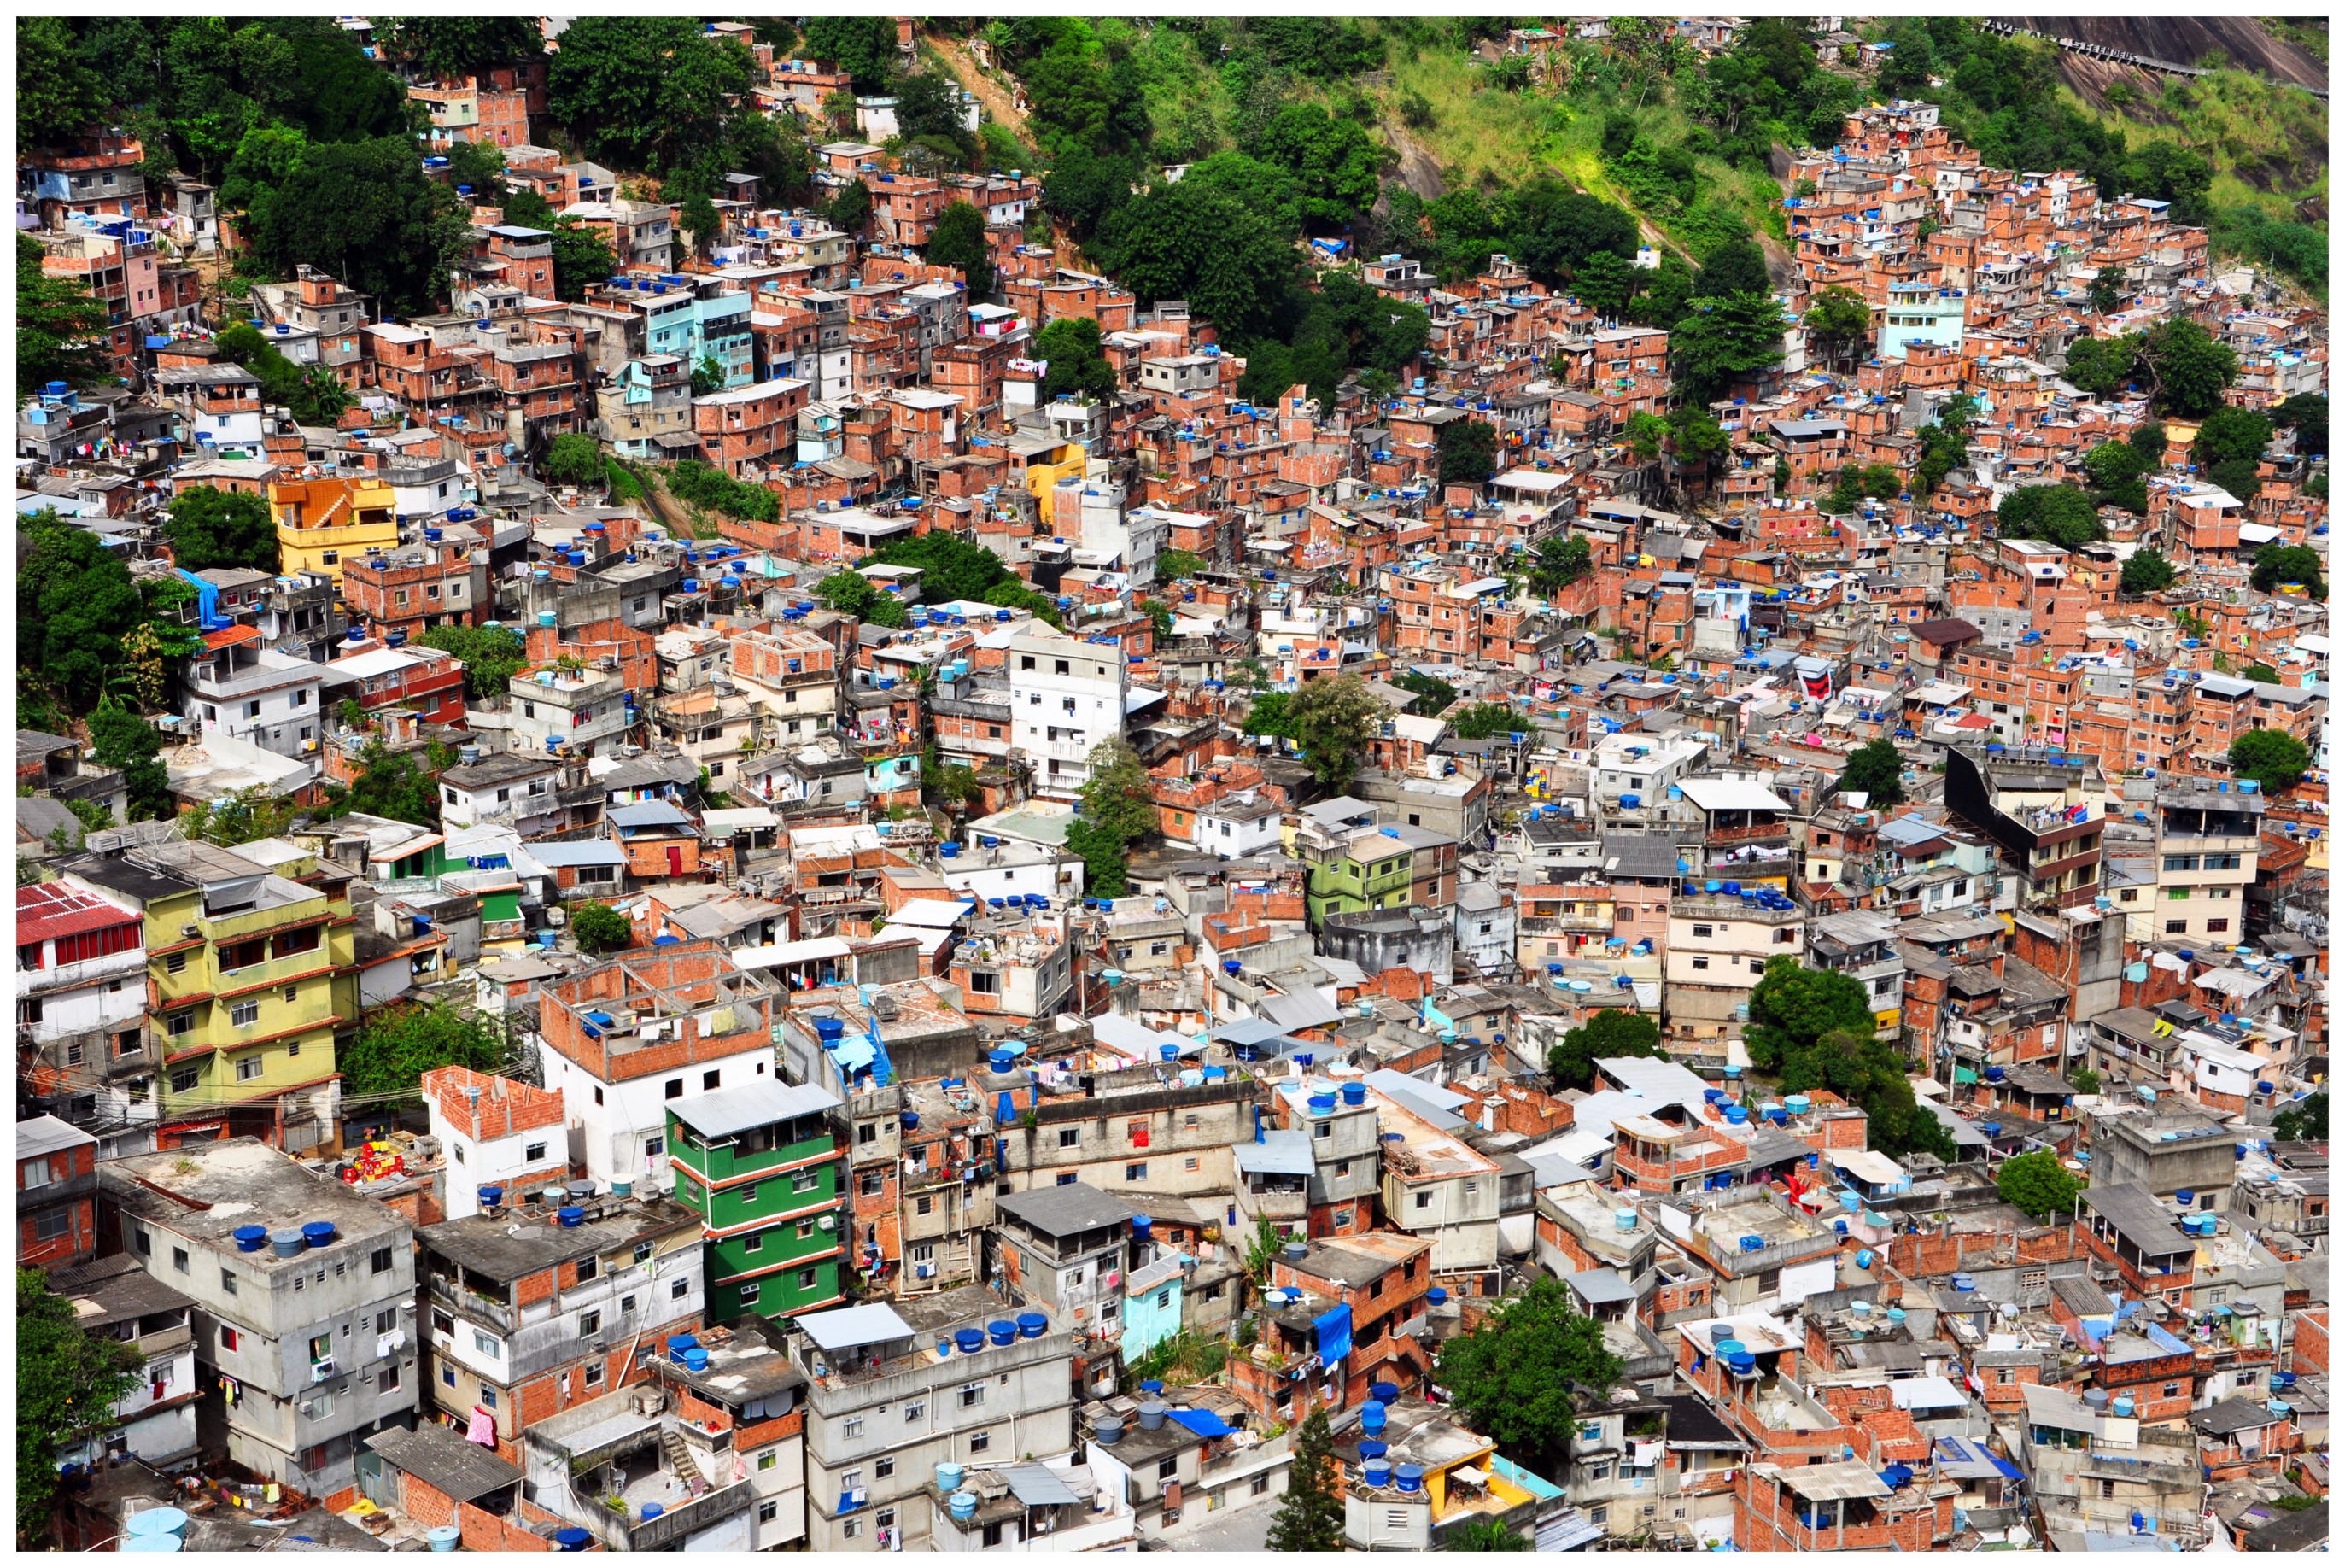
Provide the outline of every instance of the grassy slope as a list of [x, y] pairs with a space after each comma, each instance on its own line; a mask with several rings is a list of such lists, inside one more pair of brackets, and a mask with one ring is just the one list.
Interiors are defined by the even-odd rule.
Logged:
[[2245, 72], [2226, 70], [2195, 80], [2165, 77], [2156, 101], [2136, 101], [2117, 111], [2094, 97], [2062, 89], [2078, 107], [2106, 126], [2123, 127], [2132, 144], [2152, 139], [2174, 139], [2206, 157], [2217, 174], [2210, 191], [2218, 206], [2256, 205], [2276, 218], [2289, 218], [2299, 200], [2328, 198], [2328, 112], [2326, 105], [2309, 94]]
[[[1452, 188], [1480, 183], [1511, 186], [1538, 172], [1556, 171], [1583, 188], [1631, 209], [1683, 249], [1672, 214], [1646, 212], [1608, 177], [1599, 148], [1605, 107], [1572, 100], [1535, 88], [1515, 95], [1487, 87], [1487, 68], [1456, 48], [1428, 46], [1412, 55], [1396, 42], [1388, 66], [1394, 85], [1375, 94], [1390, 122], [1398, 124], [1396, 105], [1403, 93], [1416, 93], [1433, 107], [1434, 124], [1410, 134], [1433, 155]], [[1782, 237], [1781, 187], [1761, 171], [1734, 168], [1716, 158], [1698, 158], [1702, 197], [1736, 211], [1755, 231]], [[1622, 104], [1636, 114], [1641, 131], [1658, 147], [1680, 141], [1691, 125], [1657, 89], [1639, 104]]]

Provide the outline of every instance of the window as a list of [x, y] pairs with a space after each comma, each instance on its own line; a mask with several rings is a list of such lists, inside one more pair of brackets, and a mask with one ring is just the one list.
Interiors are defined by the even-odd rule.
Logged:
[[600, 1311], [588, 1311], [581, 1314], [579, 1320], [578, 1331], [581, 1338], [590, 1337], [597, 1333], [600, 1328]]
[[923, 1419], [925, 1411], [924, 1402], [910, 1402], [904, 1407], [905, 1419], [908, 1423], [915, 1423]]
[[396, 1392], [400, 1386], [400, 1372], [398, 1365], [394, 1362], [387, 1366], [377, 1377], [376, 1384], [379, 1394], [387, 1394]]
[[1605, 1507], [1598, 1507], [1591, 1510], [1589, 1514], [1589, 1521], [1592, 1525], [1602, 1526], [1607, 1525], [1609, 1519], [1609, 1509]]
[[709, 1070], [703, 1074], [703, 1091], [712, 1091], [720, 1088], [721, 1070]]
[[542, 1162], [546, 1158], [547, 1144], [542, 1142], [525, 1145], [525, 1160], [531, 1163]]
[[1697, 971], [1707, 971], [1710, 966], [1708, 957], [1696, 956], [1691, 959], [1691, 968]]
[[1061, 1148], [1070, 1148], [1078, 1146], [1080, 1142], [1080, 1128], [1064, 1128], [1060, 1130], [1058, 1136], [1058, 1146]]
[[2167, 1382], [2162, 1388], [2162, 1397], [2170, 1398], [2179, 1397], [2180, 1386], [2178, 1382]]
[[236, 1064], [236, 1076], [239, 1083], [259, 1078], [265, 1070], [265, 1054], [257, 1053], [239, 1059]]
[[810, 1290], [817, 1288], [819, 1278], [818, 1269], [812, 1268], [799, 1269], [797, 1278], [797, 1288], [802, 1290]]
[[760, 1503], [757, 1517], [760, 1523], [774, 1522], [777, 1515], [778, 1504], [777, 1501], [770, 1501]]
[[1314, 1140], [1331, 1138], [1333, 1129], [1331, 1121], [1314, 1124]]
[[[791, 1174], [792, 1194], [800, 1194], [814, 1190], [819, 1184], [818, 1173], [813, 1170], [803, 1170]], [[755, 1187], [743, 1191], [742, 1196], [746, 1201], [751, 1195]]]
[[1145, 1162], [1126, 1165], [1125, 1178], [1128, 1182], [1136, 1182], [1145, 1180], [1147, 1176], [1148, 1167]]
[[1178, 1472], [1178, 1460], [1176, 1456], [1159, 1461], [1157, 1477], [1160, 1481], [1175, 1479]]
[[229, 1351], [238, 1350], [240, 1341], [237, 1329], [223, 1323], [220, 1327], [219, 1340], [222, 1350]]
[[187, 1250], [183, 1248], [174, 1247], [172, 1254], [174, 1269], [182, 1273], [189, 1272], [189, 1256]]
[[760, 1281], [748, 1281], [741, 1284], [738, 1288], [738, 1299], [744, 1305], [755, 1304], [758, 1299], [760, 1293]]
[[390, 1271], [392, 1266], [392, 1248], [386, 1247], [373, 1250], [370, 1257], [371, 1272], [374, 1274], [382, 1274]]
[[2116, 1483], [2114, 1479], [2103, 1478], [2098, 1482], [2100, 1498], [2104, 1500], [2114, 1500]]
[[[853, 1416], [845, 1419], [843, 1435], [849, 1439], [861, 1438], [864, 1431], [864, 1417]], [[766, 1467], [765, 1461], [761, 1458], [761, 1469]]]
[[858, 1178], [858, 1191], [861, 1196], [880, 1196], [883, 1191], [885, 1183], [885, 1171], [878, 1169], [861, 1172]]
[[1269, 1476], [1264, 1472], [1253, 1477], [1250, 1483], [1250, 1496], [1260, 1497], [1266, 1493], [1269, 1484]]
[[980, 1382], [964, 1385], [959, 1390], [959, 1403], [962, 1408], [970, 1408], [984, 1402], [985, 1388]]
[[2188, 934], [2188, 925], [2187, 920], [2172, 919], [2165, 922], [2166, 933], [2171, 935], [2181, 935]]
[[689, 1294], [690, 1283], [689, 1278], [679, 1278], [673, 1281], [670, 1288], [671, 1298], [677, 1300], [684, 1299]]
[[[501, 1344], [494, 1337], [475, 1329], [472, 1336], [475, 1350], [492, 1359], [501, 1359]], [[313, 1341], [313, 1358], [320, 1352], [317, 1349], [317, 1342]]]
[[664, 1099], [670, 1100], [682, 1097], [684, 1091], [684, 1080], [681, 1078], [668, 1079], [664, 1085]]
[[221, 1269], [221, 1287], [224, 1293], [230, 1296], [237, 1295], [237, 1280], [235, 1276], [230, 1270]]
[[927, 1216], [933, 1213], [935, 1201], [932, 1195], [923, 1194], [917, 1197], [915, 1206], [917, 1215]]
[[980, 1432], [972, 1435], [969, 1441], [969, 1451], [973, 1454], [984, 1452], [990, 1450], [990, 1434], [987, 1432]]
[[577, 1266], [576, 1278], [578, 1281], [583, 1282], [597, 1278], [599, 1271], [599, 1258], [589, 1257], [580, 1260]]
[[1414, 1195], [1414, 1207], [1418, 1210], [1430, 1209], [1433, 1195], [1428, 1191], [1420, 1191]]

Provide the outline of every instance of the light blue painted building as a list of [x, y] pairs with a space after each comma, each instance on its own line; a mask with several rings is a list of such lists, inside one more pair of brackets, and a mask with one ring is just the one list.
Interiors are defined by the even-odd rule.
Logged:
[[1127, 1276], [1121, 1349], [1127, 1367], [1159, 1344], [1172, 1339], [1181, 1330], [1185, 1275], [1178, 1254], [1167, 1254]]

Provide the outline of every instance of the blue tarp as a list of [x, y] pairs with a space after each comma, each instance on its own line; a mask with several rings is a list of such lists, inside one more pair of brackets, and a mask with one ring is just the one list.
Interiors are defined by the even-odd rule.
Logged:
[[1174, 1410], [1166, 1411], [1169, 1417], [1199, 1437], [1208, 1439], [1233, 1435], [1233, 1431], [1214, 1412], [1199, 1410]]
[[1990, 1451], [1981, 1450], [1983, 1455], [2006, 1478], [2013, 1481], [2024, 1481], [2021, 1471], [2009, 1461]]
[[2190, 1354], [2191, 1347], [2157, 1324], [2146, 1322], [2140, 1325], [2142, 1331], [2152, 1343], [2169, 1354]]
[[1352, 1345], [1352, 1312], [1349, 1305], [1342, 1305], [1315, 1319], [1318, 1352], [1322, 1361], [1330, 1367], [1349, 1354]]
[[872, 1059], [872, 1054], [867, 1043], [858, 1040], [844, 1040], [834, 1054], [834, 1059], [844, 1075], [850, 1078], [857, 1070], [869, 1064]]

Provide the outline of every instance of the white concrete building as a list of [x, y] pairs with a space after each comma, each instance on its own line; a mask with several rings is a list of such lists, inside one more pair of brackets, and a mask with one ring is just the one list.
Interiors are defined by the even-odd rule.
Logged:
[[183, 714], [207, 739], [224, 734], [286, 758], [316, 753], [321, 738], [320, 695], [327, 667], [245, 642], [231, 644], [190, 660], [183, 677]]
[[1227, 860], [1249, 858], [1275, 849], [1281, 841], [1282, 809], [1253, 789], [1235, 792], [1196, 810], [1192, 840], [1199, 850]]
[[1124, 657], [1119, 646], [1090, 644], [1039, 626], [1010, 637], [1009, 651], [1014, 746], [1024, 751], [1033, 765], [1035, 794], [1066, 799], [1076, 796], [1089, 779], [1091, 752], [1101, 742], [1122, 735], [1129, 692]]
[[101, 1161], [149, 1149], [160, 1106], [154, 1084], [155, 1054], [146, 1025], [147, 962], [142, 915], [79, 887], [47, 882], [17, 890], [17, 1002], [20, 1029], [28, 1035], [32, 1051], [55, 1074], [56, 1108], [62, 1117], [96, 1136]]
[[72, 1303], [77, 1323], [86, 1333], [127, 1346], [141, 1359], [136, 1384], [115, 1406], [113, 1427], [58, 1454], [59, 1460], [94, 1466], [103, 1457], [134, 1457], [152, 1466], [168, 1467], [193, 1458], [198, 1449], [196, 1407], [200, 1390], [197, 1374], [192, 1299], [141, 1269], [137, 1258], [117, 1255], [49, 1275], [50, 1288]]

